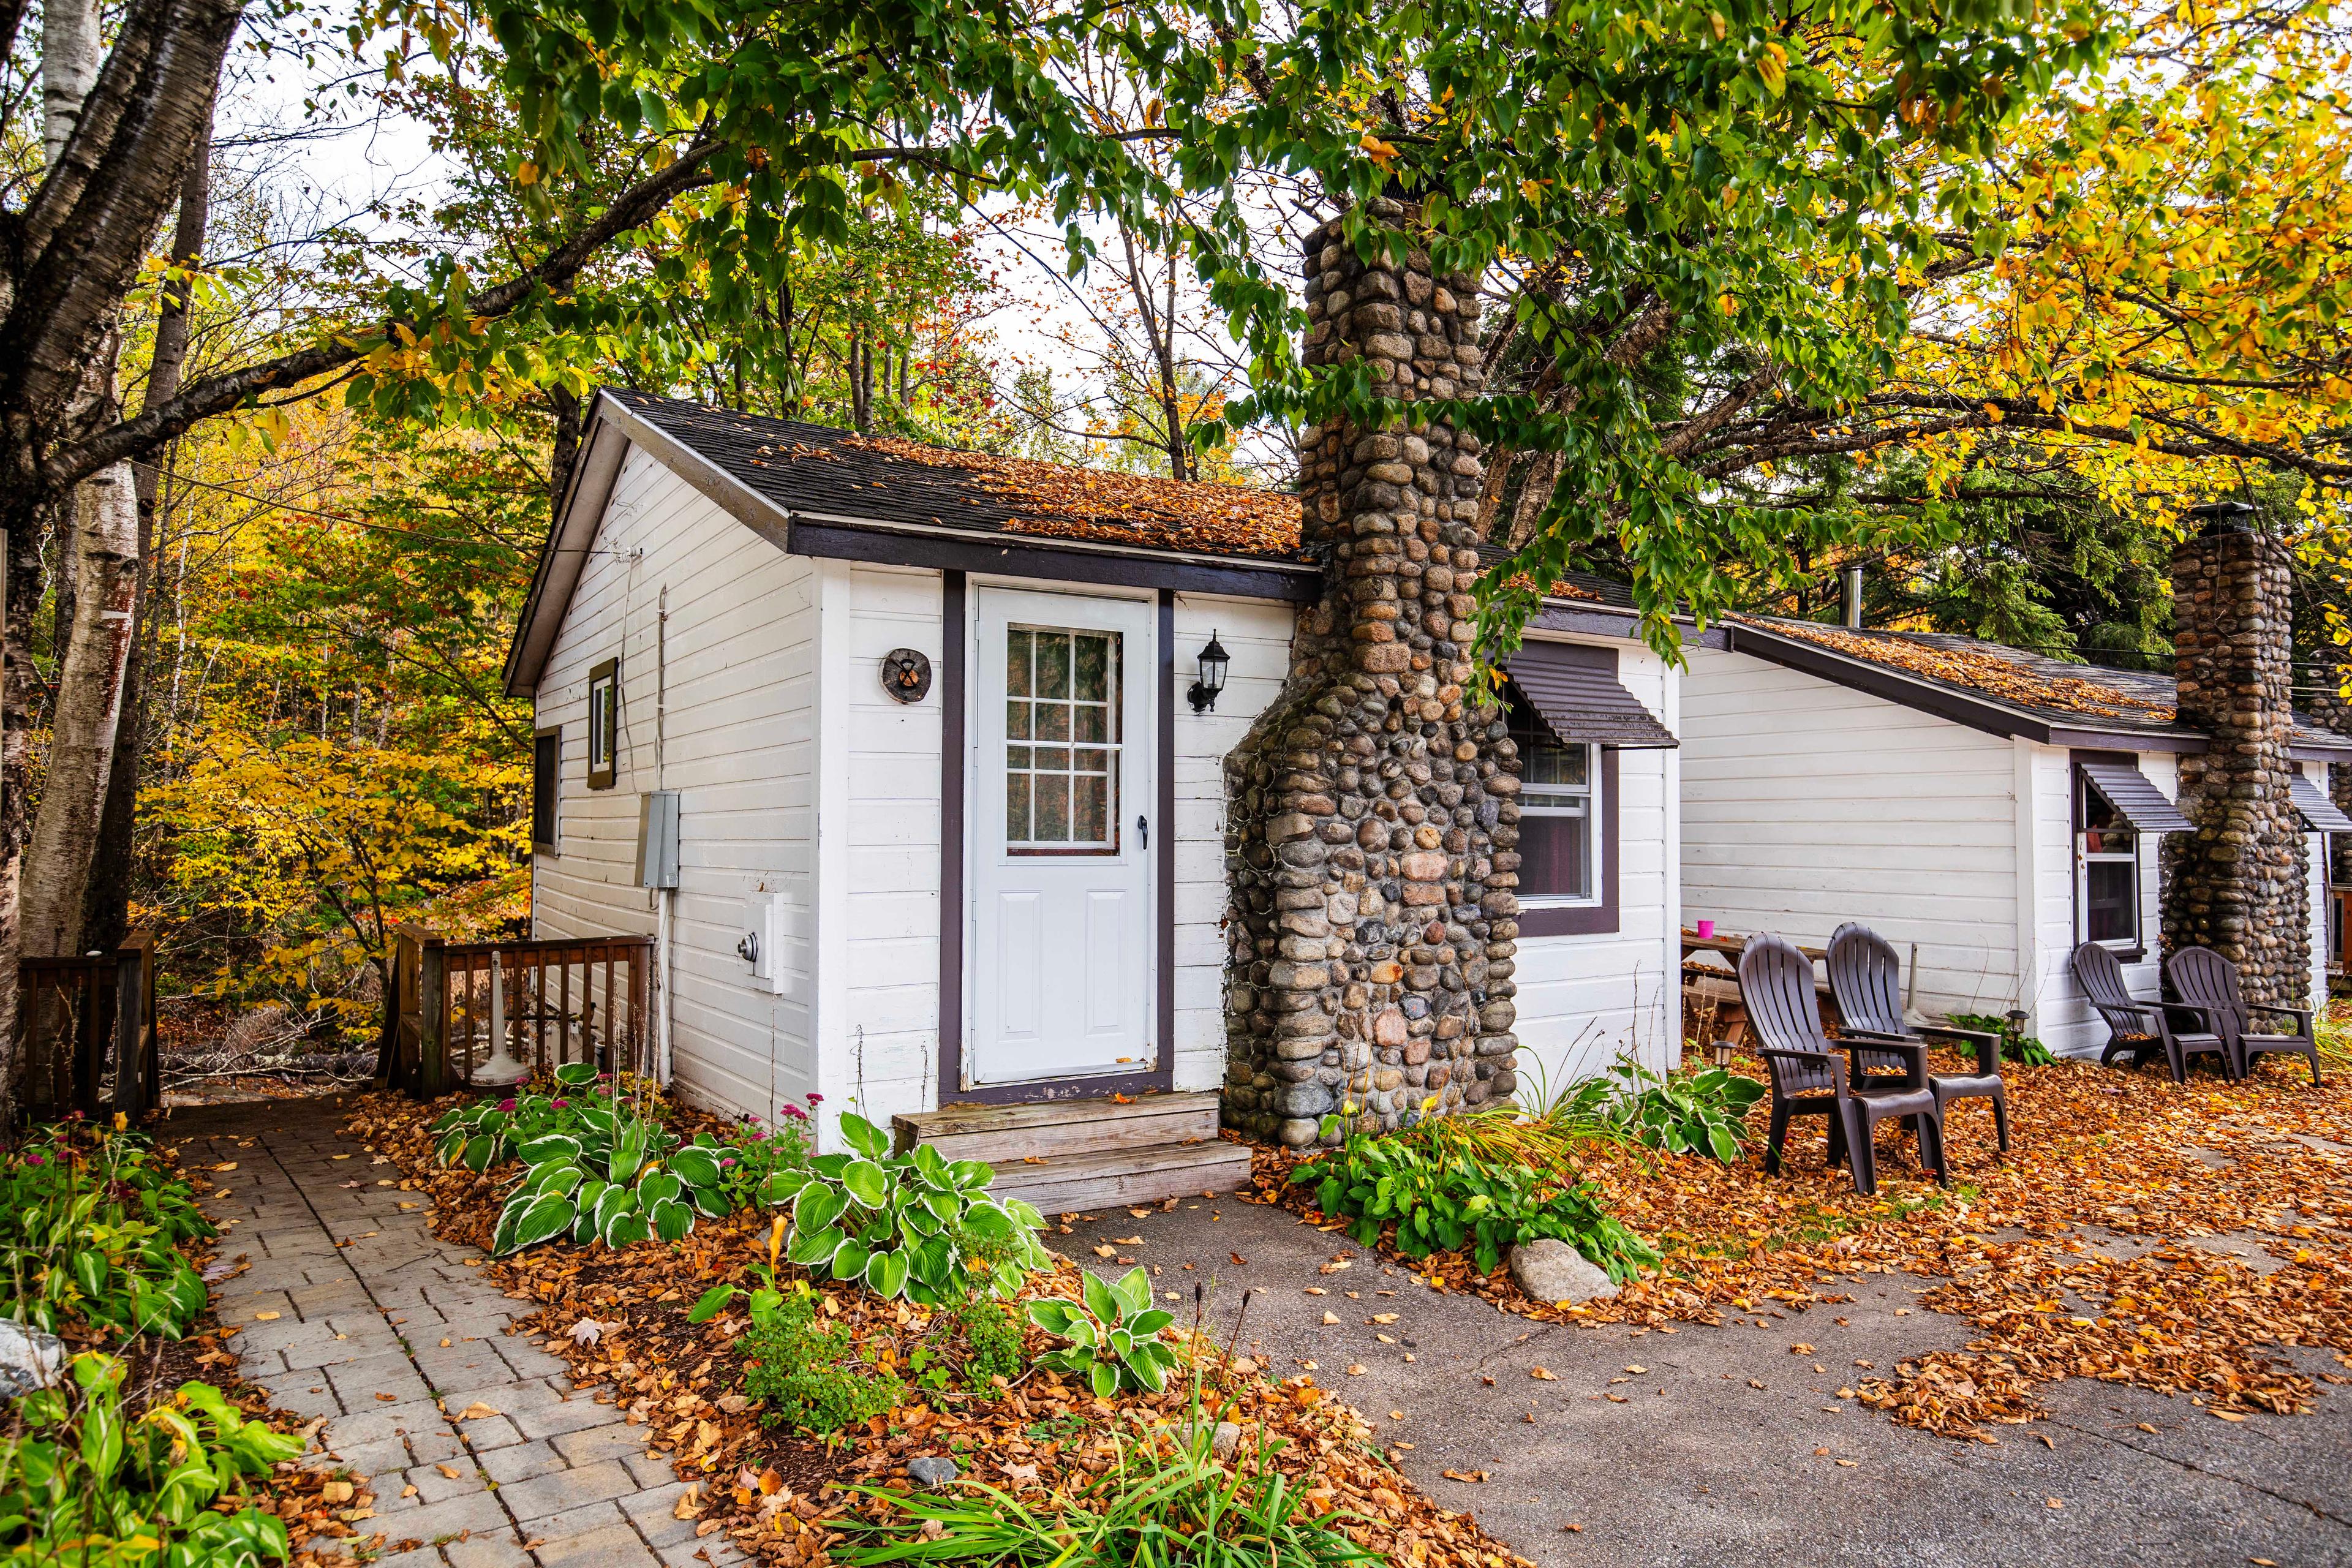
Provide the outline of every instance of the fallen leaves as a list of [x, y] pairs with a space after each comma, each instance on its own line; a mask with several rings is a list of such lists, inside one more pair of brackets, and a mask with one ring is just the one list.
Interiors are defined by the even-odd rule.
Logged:
[[1479, 1484], [1485, 1483], [1488, 1479], [1487, 1472], [1482, 1469], [1467, 1471], [1447, 1468], [1441, 1472], [1445, 1479], [1464, 1483]]
[[498, 1416], [500, 1412], [485, 1403], [477, 1401], [470, 1404], [453, 1418], [459, 1421], [469, 1421]]
[[1531, 1378], [1539, 1381], [1557, 1381], [1556, 1375], [1541, 1365], [1537, 1365], [1530, 1368], [1529, 1374]]

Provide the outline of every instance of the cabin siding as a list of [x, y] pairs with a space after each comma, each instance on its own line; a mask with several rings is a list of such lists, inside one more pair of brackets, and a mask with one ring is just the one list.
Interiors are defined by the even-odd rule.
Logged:
[[[2074, 981], [2070, 960], [2079, 935], [2073, 807], [2074, 772], [2071, 752], [2020, 742], [2033, 755], [2039, 933], [2041, 971], [2028, 1009], [2032, 1016], [2026, 1028], [2056, 1055], [2095, 1058], [2109, 1040], [2108, 1031]], [[2121, 965], [2133, 995], [2151, 999], [2161, 993], [2161, 836], [2139, 836], [2140, 928], [2146, 956]], [[2141, 772], [2167, 798], [2178, 799], [2178, 760], [2169, 753], [2148, 752], [2133, 758]]]
[[[1173, 616], [1175, 876], [1173, 1087], [1179, 1089], [1216, 1089], [1225, 1076], [1224, 980], [1227, 947], [1224, 928], [1228, 904], [1224, 841], [1226, 804], [1223, 760], [1281, 689], [1287, 676], [1297, 612], [1287, 604], [1214, 595], [1178, 595]], [[1196, 678], [1198, 654], [1213, 634], [1232, 657], [1225, 687], [1213, 710], [1196, 715], [1184, 695]]]
[[1904, 955], [1916, 1006], [1926, 1013], [2006, 1011], [2020, 994], [2019, 764], [2011, 742], [1743, 654], [1692, 647], [1682, 684], [1681, 921], [1712, 918], [1725, 932], [1774, 931], [1805, 945], [1821, 945], [1849, 919], [1870, 924]]
[[[656, 895], [635, 885], [635, 851], [640, 795], [660, 786], [681, 792], [681, 861], [670, 957], [671, 1068], [681, 1093], [701, 1104], [765, 1116], [817, 1086], [814, 1037], [815, 574], [810, 563], [782, 554], [640, 450], [626, 458], [536, 692], [537, 723], [563, 727], [556, 850], [533, 856], [532, 931], [542, 938], [656, 931]], [[619, 657], [621, 700], [614, 787], [586, 788], [585, 689], [591, 666]], [[734, 950], [751, 893], [781, 893], [787, 908], [782, 993], [754, 983]]]
[[[1597, 1073], [1628, 1052], [1653, 1068], [1678, 1065], [1681, 1045], [1679, 940], [1681, 889], [1675, 850], [1676, 823], [1681, 815], [1682, 752], [1672, 748], [1618, 751], [1619, 919], [1615, 932], [1519, 938], [1515, 961], [1519, 1102], [1529, 1105]], [[1618, 679], [1670, 730], [1679, 734], [1682, 718], [1675, 675], [1660, 657], [1638, 644], [1610, 640], [1619, 654]], [[1538, 637], [1529, 641], [1588, 642], [1592, 640]]]

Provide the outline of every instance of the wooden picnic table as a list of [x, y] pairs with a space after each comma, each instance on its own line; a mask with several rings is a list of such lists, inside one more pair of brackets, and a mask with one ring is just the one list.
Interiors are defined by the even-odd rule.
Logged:
[[[1720, 933], [1702, 938], [1693, 929], [1685, 928], [1679, 932], [1686, 983], [1685, 1000], [1697, 1001], [1704, 997], [1687, 983], [1695, 979], [1730, 984], [1732, 994], [1703, 996], [1716, 1005], [1716, 1035], [1722, 1043], [1736, 1046], [1743, 1041], [1748, 1030], [1745, 1002], [1738, 994], [1737, 961], [1749, 939], [1745, 935]], [[1825, 980], [1815, 982], [1825, 1019], [1833, 1021], [1837, 1014]], [[1816, 963], [1826, 963], [1826, 950], [1796, 944], [1800, 952]], [[1694, 963], [1689, 961], [1701, 953], [1716, 955], [1726, 961], [1722, 966], [1708, 963]]]

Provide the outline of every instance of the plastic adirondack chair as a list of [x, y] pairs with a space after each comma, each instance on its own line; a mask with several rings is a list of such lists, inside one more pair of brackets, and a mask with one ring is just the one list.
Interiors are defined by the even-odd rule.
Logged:
[[1992, 1103], [1999, 1151], [2006, 1152], [2011, 1147], [2004, 1081], [2000, 1070], [2000, 1037], [1993, 1033], [1928, 1025], [1908, 1026], [1903, 1016], [1900, 961], [1892, 945], [1860, 922], [1847, 922], [1833, 932], [1826, 956], [1831, 984], [1846, 1035], [1920, 1041], [1923, 1045], [1945, 1040], [1973, 1047], [1978, 1067], [1974, 1073], [1930, 1075], [1929, 1085], [1942, 1116], [1953, 1100], [1983, 1097]]
[[[2100, 943], [2087, 942], [2075, 949], [2071, 965], [2079, 984], [2110, 1031], [2110, 1041], [2101, 1053], [2101, 1066], [2109, 1066], [2117, 1055], [2129, 1054], [2136, 1068], [2149, 1055], [2163, 1054], [2175, 1083], [2185, 1083], [2189, 1058], [2209, 1053], [2220, 1057], [2225, 1075], [2237, 1077], [2234, 1053], [2220, 1030], [2218, 1010], [2186, 1002], [2169, 1004], [2142, 1001], [2130, 995], [2118, 959]], [[2209, 1026], [2204, 1031], [2184, 1032], [2172, 1028], [2170, 1016], [2174, 1011], [2201, 1015]]]
[[1783, 938], [1762, 932], [1748, 940], [1738, 965], [1742, 996], [1771, 1075], [1772, 1105], [1766, 1161], [1767, 1173], [1778, 1173], [1788, 1126], [1796, 1115], [1822, 1115], [1828, 1122], [1830, 1161], [1845, 1160], [1858, 1193], [1875, 1194], [1877, 1172], [1872, 1136], [1875, 1124], [1889, 1118], [1914, 1118], [1922, 1163], [1948, 1184], [1938, 1108], [1927, 1082], [1924, 1042], [1872, 1040], [1869, 1055], [1903, 1061], [1906, 1080], [1898, 1086], [1866, 1080], [1858, 1062], [1850, 1076], [1847, 1057], [1865, 1049], [1860, 1041], [1832, 1041], [1821, 1024], [1811, 961]]
[[[2273, 1052], [2299, 1053], [2307, 1059], [2315, 1087], [2322, 1082], [2311, 1010], [2247, 1002], [2243, 994], [2238, 966], [2208, 948], [2189, 947], [2174, 952], [2165, 962], [2165, 973], [2181, 1004], [2205, 1008], [2216, 1019], [2233, 1057], [2236, 1075], [2242, 1078], [2251, 1072], [2254, 1057]], [[2262, 1012], [2287, 1017], [2294, 1026], [2290, 1034], [2261, 1033], [2253, 1030], [2253, 1016]]]

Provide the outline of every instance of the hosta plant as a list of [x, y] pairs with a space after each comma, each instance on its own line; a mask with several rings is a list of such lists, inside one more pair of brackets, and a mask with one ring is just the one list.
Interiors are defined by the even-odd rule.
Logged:
[[886, 1133], [862, 1117], [845, 1112], [839, 1122], [849, 1151], [815, 1157], [805, 1169], [779, 1171], [769, 1178], [762, 1194], [769, 1203], [793, 1205], [789, 1260], [820, 1279], [858, 1280], [884, 1298], [903, 1297], [920, 1305], [938, 1306], [961, 1300], [979, 1289], [1007, 1295], [1048, 1259], [1035, 1237], [1043, 1219], [1033, 1207], [1016, 1199], [994, 1200], [986, 1194], [994, 1173], [984, 1162], [950, 1162], [928, 1144], [893, 1157]]
[[1672, 1153], [1699, 1153], [1727, 1163], [1737, 1160], [1748, 1133], [1743, 1117], [1766, 1090], [1761, 1081], [1714, 1066], [1685, 1076], [1672, 1076], [1649, 1069], [1629, 1056], [1621, 1058], [1607, 1075], [1585, 1080], [1555, 1103], [1547, 1115], [1604, 1135], [1623, 1138]]
[[461, 1163], [477, 1172], [488, 1171], [513, 1155], [520, 1144], [552, 1132], [578, 1132], [596, 1112], [611, 1110], [615, 1097], [605, 1090], [593, 1066], [586, 1063], [568, 1063], [554, 1068], [552, 1092], [524, 1090], [499, 1100], [486, 1100], [446, 1112], [436, 1123], [436, 1155], [445, 1165]]
[[582, 1244], [593, 1238], [616, 1250], [653, 1237], [673, 1244], [691, 1232], [698, 1214], [719, 1217], [732, 1207], [719, 1183], [726, 1149], [702, 1137], [684, 1144], [649, 1121], [616, 1111], [608, 1121], [594, 1121], [576, 1132], [551, 1132], [522, 1145], [518, 1152], [528, 1168], [502, 1210], [493, 1237], [493, 1252], [502, 1256], [562, 1236]]
[[1091, 1272], [1081, 1271], [1083, 1303], [1052, 1298], [1029, 1303], [1030, 1321], [1067, 1344], [1040, 1358], [1040, 1364], [1069, 1373], [1087, 1385], [1097, 1398], [1107, 1399], [1123, 1388], [1160, 1393], [1177, 1363], [1173, 1350], [1160, 1340], [1161, 1331], [1173, 1321], [1173, 1314], [1151, 1305], [1151, 1284], [1144, 1268], [1138, 1267], [1114, 1284], [1106, 1284]]

